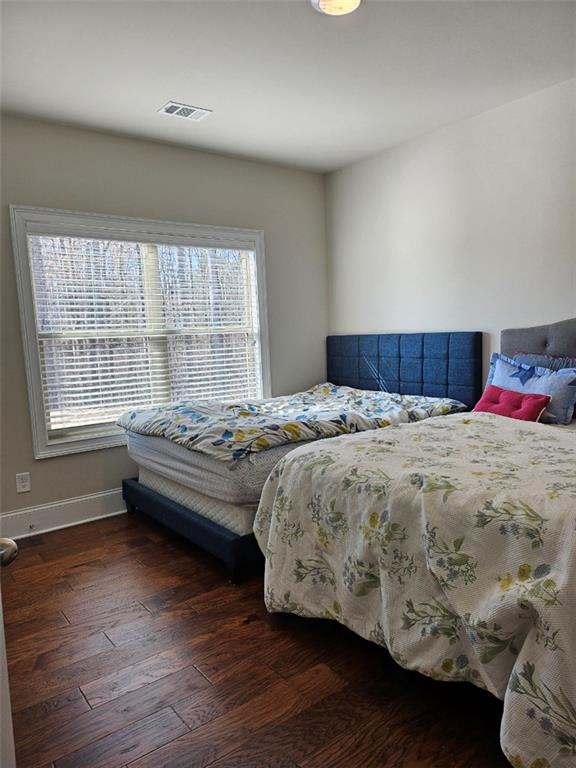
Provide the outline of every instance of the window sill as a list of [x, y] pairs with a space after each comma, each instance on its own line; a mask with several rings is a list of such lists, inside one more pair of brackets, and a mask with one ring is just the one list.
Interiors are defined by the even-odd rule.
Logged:
[[89, 436], [83, 436], [79, 435], [63, 438], [48, 440], [41, 445], [35, 445], [34, 455], [36, 459], [42, 459], [78, 453], [98, 450], [126, 445], [126, 437], [124, 431], [115, 431], [111, 433]]

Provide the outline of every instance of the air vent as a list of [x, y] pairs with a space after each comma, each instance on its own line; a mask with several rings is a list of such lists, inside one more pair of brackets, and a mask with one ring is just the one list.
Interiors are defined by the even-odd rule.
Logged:
[[211, 114], [212, 110], [184, 104], [172, 101], [170, 101], [159, 110], [159, 113], [180, 118], [194, 121], [198, 121], [202, 120]]

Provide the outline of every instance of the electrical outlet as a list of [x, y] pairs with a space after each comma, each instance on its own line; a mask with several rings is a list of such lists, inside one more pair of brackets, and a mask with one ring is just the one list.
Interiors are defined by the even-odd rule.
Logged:
[[16, 489], [17, 493], [22, 493], [31, 491], [31, 478], [29, 472], [22, 473], [16, 473]]

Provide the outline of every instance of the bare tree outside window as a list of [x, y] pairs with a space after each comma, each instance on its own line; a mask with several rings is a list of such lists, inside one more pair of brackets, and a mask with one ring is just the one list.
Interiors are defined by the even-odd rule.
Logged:
[[86, 238], [31, 235], [28, 239], [46, 423], [49, 432], [112, 422], [126, 409], [189, 399], [252, 399], [262, 397], [262, 384], [257, 281], [254, 251], [165, 245]]

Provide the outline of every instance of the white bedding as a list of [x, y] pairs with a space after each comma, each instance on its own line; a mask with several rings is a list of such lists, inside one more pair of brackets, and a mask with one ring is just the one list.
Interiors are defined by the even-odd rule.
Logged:
[[266, 557], [265, 597], [268, 610], [337, 620], [362, 636], [386, 647], [400, 665], [439, 679], [472, 682], [505, 700], [500, 743], [514, 768], [565, 768], [576, 765], [576, 531], [576, 433], [571, 429], [521, 422], [485, 413], [447, 416], [302, 446], [279, 462], [265, 485], [255, 522], [255, 535]]
[[187, 486], [168, 479], [147, 469], [141, 469], [139, 475], [139, 482], [143, 485], [180, 504], [192, 510], [198, 514], [240, 535], [245, 535], [252, 532], [256, 508], [255, 504], [240, 505], [236, 504], [231, 504], [196, 491]]
[[294, 443], [276, 447], [264, 452], [256, 453], [240, 462], [230, 464], [198, 452], [189, 450], [165, 438], [141, 435], [134, 432], [127, 432], [127, 441], [129, 455], [140, 467], [206, 496], [236, 505], [253, 504], [258, 502], [266, 479], [278, 460], [296, 447]]

